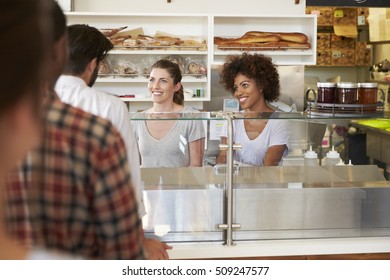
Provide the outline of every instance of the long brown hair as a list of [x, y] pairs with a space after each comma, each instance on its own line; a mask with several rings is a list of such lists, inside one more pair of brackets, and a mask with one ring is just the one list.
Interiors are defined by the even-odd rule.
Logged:
[[[161, 59], [163, 60], [159, 60], [152, 65], [151, 70], [155, 68], [164, 69], [169, 73], [171, 78], [172, 78], [175, 85], [180, 82], [181, 82], [182, 78], [182, 75], [178, 64], [165, 59]], [[184, 90], [182, 84], [180, 88], [180, 89], [174, 93], [173, 100], [173, 102], [179, 105], [183, 105], [184, 103]]]

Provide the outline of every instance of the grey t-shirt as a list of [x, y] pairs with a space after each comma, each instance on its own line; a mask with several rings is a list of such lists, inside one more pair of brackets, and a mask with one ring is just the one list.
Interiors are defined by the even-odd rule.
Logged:
[[[139, 149], [141, 154], [141, 167], [184, 167], [189, 166], [190, 162], [189, 149], [189, 143], [205, 137], [205, 134], [202, 120], [193, 120], [187, 119], [176, 121], [171, 130], [166, 136], [159, 140], [155, 138], [150, 134], [146, 125], [146, 121], [142, 120], [133, 120], [132, 125], [136, 139], [138, 140]], [[196, 110], [189, 107], [184, 107], [182, 113], [199, 112]]]

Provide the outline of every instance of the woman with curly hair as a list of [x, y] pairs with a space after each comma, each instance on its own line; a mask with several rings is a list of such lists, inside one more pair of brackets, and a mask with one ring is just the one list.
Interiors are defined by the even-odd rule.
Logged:
[[[228, 56], [222, 68], [221, 77], [220, 81], [226, 90], [230, 91], [239, 102], [241, 108], [244, 114], [244, 118], [233, 120], [233, 134], [234, 143], [241, 144], [243, 149], [234, 152], [234, 160], [244, 164], [259, 166], [274, 166], [279, 165], [288, 152], [288, 123], [284, 120], [272, 119], [272, 114], [274, 111], [268, 104], [268, 102], [276, 101], [280, 95], [280, 90], [279, 75], [271, 59], [261, 54], [250, 54], [244, 53], [240, 56]], [[226, 151], [221, 151], [217, 158], [217, 163], [226, 163]], [[227, 128], [222, 129], [221, 142], [226, 144]], [[259, 113], [270, 117], [268, 119], [258, 118]]]

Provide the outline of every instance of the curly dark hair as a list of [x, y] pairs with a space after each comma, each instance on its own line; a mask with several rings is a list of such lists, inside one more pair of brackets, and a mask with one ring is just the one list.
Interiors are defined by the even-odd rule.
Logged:
[[276, 101], [280, 95], [280, 88], [279, 75], [275, 66], [272, 62], [272, 58], [259, 54], [252, 54], [244, 53], [240, 56], [228, 55], [222, 69], [220, 76], [220, 82], [224, 87], [227, 90], [233, 93], [235, 92], [234, 85], [234, 78], [239, 74], [244, 75], [251, 79], [255, 80], [258, 88], [262, 90], [265, 100], [269, 102]]

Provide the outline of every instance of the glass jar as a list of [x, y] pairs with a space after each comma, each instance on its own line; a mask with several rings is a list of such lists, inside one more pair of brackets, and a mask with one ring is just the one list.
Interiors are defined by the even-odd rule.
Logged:
[[[345, 82], [340, 82], [342, 83], [337, 83], [337, 103], [340, 104], [356, 104], [358, 100], [358, 85], [357, 83]], [[343, 109], [347, 107], [341, 107]]]
[[324, 82], [318, 82], [317, 85], [318, 90], [317, 97], [317, 103], [329, 103], [333, 104], [335, 102], [336, 90], [337, 85], [336, 83]]
[[358, 98], [359, 104], [375, 104], [377, 101], [378, 84], [376, 83], [359, 83], [358, 86]]
[[[358, 103], [363, 105], [372, 104], [376, 104], [377, 102], [378, 83], [359, 83], [358, 86]], [[376, 110], [376, 106], [368, 106], [363, 108], [364, 111], [374, 111]]]

